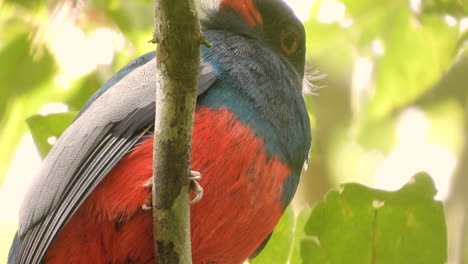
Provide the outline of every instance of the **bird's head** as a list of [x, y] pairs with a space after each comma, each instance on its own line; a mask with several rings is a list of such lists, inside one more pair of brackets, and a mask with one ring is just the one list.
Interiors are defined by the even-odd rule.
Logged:
[[290, 7], [285, 4], [282, 0], [221, 0], [214, 16], [215, 18], [208, 22], [210, 28], [216, 28], [229, 31], [246, 37], [264, 42], [278, 54], [286, 58], [302, 77], [304, 73], [305, 59], [305, 31], [301, 22], [294, 14]]

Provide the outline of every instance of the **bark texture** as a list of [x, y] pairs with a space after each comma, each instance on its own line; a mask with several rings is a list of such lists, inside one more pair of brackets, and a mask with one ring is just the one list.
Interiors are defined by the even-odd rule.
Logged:
[[200, 44], [203, 38], [200, 29], [196, 6], [193, 0], [154, 0], [155, 12], [155, 29], [153, 41], [158, 43], [157, 52], [157, 79], [155, 131], [154, 132], [153, 207], [156, 261], [160, 264], [184, 264], [191, 263], [189, 194], [189, 183], [191, 143], [196, 95], [196, 91], [200, 66]]

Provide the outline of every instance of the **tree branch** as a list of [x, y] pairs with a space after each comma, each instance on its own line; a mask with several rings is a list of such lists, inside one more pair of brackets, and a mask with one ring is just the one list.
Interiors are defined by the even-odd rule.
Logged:
[[156, 78], [157, 85], [156, 98], [156, 113], [154, 137], [153, 180], [153, 204], [155, 255], [158, 264], [184, 264], [191, 263], [189, 193], [189, 184], [188, 176], [190, 172], [189, 166], [195, 104], [200, 61], [200, 45], [203, 41], [195, 4], [193, 0], [155, 0], [155, 32], [152, 41], [158, 43]]

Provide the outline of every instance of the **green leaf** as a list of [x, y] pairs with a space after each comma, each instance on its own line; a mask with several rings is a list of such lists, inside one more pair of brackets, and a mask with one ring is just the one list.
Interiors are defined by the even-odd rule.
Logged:
[[458, 17], [464, 17], [468, 15], [468, 0], [460, 0], [456, 1], [448, 0], [425, 0], [421, 2], [422, 6], [422, 11], [426, 13], [446, 14]]
[[301, 241], [305, 239], [306, 239], [305, 226], [311, 214], [312, 209], [308, 208], [304, 208], [301, 212], [297, 217], [296, 219], [296, 223], [294, 233], [294, 239], [291, 257], [290, 260], [290, 264], [298, 264], [302, 263], [301, 254], [300, 255]]
[[352, 263], [391, 264], [397, 263], [428, 264], [441, 264], [447, 261], [447, 242], [446, 227], [442, 203], [433, 199], [436, 192], [432, 179], [426, 173], [420, 173], [413, 177], [412, 181], [397, 191], [389, 192], [372, 189], [356, 183], [344, 184], [339, 191], [330, 191], [324, 200], [315, 207], [305, 228], [307, 236], [301, 243], [301, 255], [305, 263], [347, 264]]
[[375, 95], [369, 105], [369, 110], [372, 116], [377, 119], [411, 102], [431, 87], [453, 63], [457, 42], [458, 35], [456, 27], [449, 27], [440, 16], [421, 16], [418, 21], [412, 17], [406, 6], [394, 11], [391, 21], [387, 21], [388, 26], [381, 37], [385, 47], [385, 53], [377, 62], [376, 67], [375, 83], [376, 87]]
[[9, 104], [9, 98], [15, 96], [20, 96], [29, 92], [39, 85], [44, 83], [49, 80], [51, 75], [55, 72], [54, 63], [54, 59], [48, 54], [34, 54], [35, 56], [30, 52], [32, 48], [27, 32], [18, 36], [6, 45], [0, 52], [0, 61], [10, 63], [0, 63], [0, 81], [4, 84], [9, 84], [0, 86], [0, 92], [3, 95], [0, 99], [0, 112], [4, 111]]
[[71, 123], [75, 117], [77, 113], [75, 112], [71, 112], [67, 113], [51, 114], [46, 116], [40, 115], [36, 115], [32, 116], [26, 120], [37, 148], [41, 157], [44, 158], [53, 146], [49, 141], [58, 139], [63, 132]]
[[[87, 101], [103, 84], [102, 80], [98, 76], [97, 72], [93, 72], [74, 81], [71, 86], [67, 92], [67, 97], [63, 102], [69, 106], [71, 111], [79, 111]], [[110, 77], [106, 79], [110, 79], [111, 75]]]
[[36, 53], [31, 52], [33, 45], [30, 40], [28, 30], [33, 30], [26, 25], [10, 21], [10, 27], [0, 32], [0, 36], [4, 41], [4, 46], [0, 46], [0, 83], [3, 83], [0, 87], [0, 144], [2, 148], [0, 155], [0, 184], [12, 158], [16, 147], [27, 128], [24, 119], [37, 111], [41, 105], [54, 99], [54, 85], [52, 81], [56, 68], [54, 58], [43, 45], [39, 45], [34, 46]]
[[273, 232], [271, 237], [266, 246], [262, 251], [257, 257], [250, 261], [251, 264], [269, 264], [273, 263], [278, 264], [287, 264], [289, 259], [292, 246], [294, 231], [294, 214], [291, 208], [288, 207], [284, 213], [281, 219]]
[[29, 9], [34, 10], [39, 8], [39, 6], [44, 5], [46, 1], [34, 0], [5, 0], [5, 3], [8, 4], [20, 5], [21, 6]]
[[[444, 15], [424, 14], [417, 16], [411, 12], [408, 1], [401, 0], [376, 2], [371, 0], [342, 0], [346, 7], [346, 15], [345, 19], [353, 23], [346, 27], [337, 22], [329, 24], [322, 24], [313, 17], [305, 25], [308, 37], [307, 44], [308, 56], [334, 79], [347, 77], [353, 69], [353, 64], [358, 56], [367, 59], [374, 64], [366, 111], [369, 117], [365, 119], [379, 119], [409, 104], [429, 89], [453, 63], [455, 58], [459, 36], [457, 27], [449, 26], [444, 19]], [[372, 47], [377, 39], [384, 49], [383, 55], [376, 55]]]
[[358, 125], [358, 129], [357, 140], [360, 145], [368, 149], [377, 149], [383, 153], [387, 154], [393, 149], [397, 142], [396, 132], [397, 122], [397, 118], [393, 115], [389, 115], [384, 118], [367, 120], [365, 119], [367, 116], [363, 117], [363, 120], [359, 120]]
[[151, 39], [154, 25], [153, 22], [153, 7], [151, 1], [143, 0], [128, 1], [122, 0], [93, 0], [89, 2], [90, 7], [97, 12], [103, 20], [108, 20], [107, 23], [111, 24], [115, 24], [118, 28], [125, 36], [128, 39], [135, 45], [138, 51], [137, 54], [154, 49], [154, 45], [148, 44], [148, 40]]

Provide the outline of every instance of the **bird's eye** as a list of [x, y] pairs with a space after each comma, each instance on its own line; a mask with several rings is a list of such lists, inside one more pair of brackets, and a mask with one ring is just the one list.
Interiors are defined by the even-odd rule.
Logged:
[[289, 55], [295, 52], [296, 52], [299, 47], [299, 34], [297, 30], [298, 29], [289, 29], [287, 30], [283, 30], [280, 35], [280, 45], [281, 49], [285, 54]]

